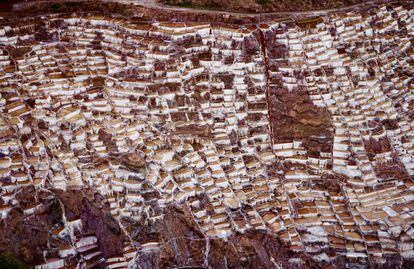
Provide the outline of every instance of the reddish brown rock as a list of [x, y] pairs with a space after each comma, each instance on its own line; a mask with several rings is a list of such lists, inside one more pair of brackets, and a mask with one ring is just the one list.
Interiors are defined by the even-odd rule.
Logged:
[[296, 89], [292, 91], [282, 88], [271, 88], [269, 97], [270, 113], [273, 138], [276, 143], [289, 142], [293, 140], [302, 140], [310, 152], [314, 154], [323, 151], [329, 151], [332, 146], [333, 130], [329, 112], [323, 108], [315, 106], [309, 98], [308, 92], [304, 89]]
[[[157, 241], [161, 244], [159, 252], [152, 252], [140, 253], [136, 264], [142, 268], [173, 268], [177, 267], [200, 268], [275, 268], [275, 262], [284, 268], [294, 268], [287, 260], [298, 255], [289, 251], [287, 247], [282, 244], [275, 234], [264, 231], [251, 230], [243, 234], [235, 234], [226, 239], [216, 238], [207, 239], [205, 235], [201, 233], [187, 209], [181, 209], [170, 206], [165, 209], [166, 213], [163, 222], [153, 224], [125, 222], [125, 224], [131, 231], [134, 239], [141, 244]], [[306, 264], [303, 268], [310, 268], [310, 264]]]
[[[38, 264], [43, 262], [43, 251], [48, 250], [51, 254], [58, 245], [58, 242], [52, 238], [51, 230], [55, 227], [63, 224], [63, 212], [68, 220], [82, 219], [83, 227], [82, 232], [95, 234], [98, 239], [99, 249], [105, 257], [112, 256], [121, 253], [124, 239], [118, 224], [109, 213], [109, 208], [102, 196], [95, 193], [90, 189], [72, 190], [65, 191], [55, 190], [50, 191], [44, 190], [35, 191], [34, 187], [26, 187], [16, 197], [19, 202], [19, 206], [15, 207], [7, 218], [0, 221], [0, 252], [10, 252], [21, 260], [28, 264]], [[36, 203], [36, 201], [44, 206], [44, 212], [39, 212], [25, 217], [23, 211], [26, 206]], [[62, 210], [61, 203], [64, 205], [64, 211]]]

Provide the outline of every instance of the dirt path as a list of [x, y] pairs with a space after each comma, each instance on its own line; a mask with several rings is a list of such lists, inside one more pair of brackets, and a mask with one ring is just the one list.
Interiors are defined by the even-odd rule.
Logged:
[[214, 10], [195, 8], [187, 8], [181, 7], [169, 6], [159, 3], [155, 0], [114, 0], [117, 2], [137, 5], [149, 8], [152, 8], [170, 11], [176, 11], [190, 13], [195, 13], [231, 15], [249, 17], [272, 16], [294, 17], [309, 16], [317, 16], [324, 15], [328, 13], [337, 12], [344, 12], [375, 4], [402, 2], [399, 1], [373, 0], [354, 5], [344, 7], [340, 8], [306, 11], [292, 12], [275, 12], [253, 13], [245, 13], [224, 11]]
[[[409, 0], [373, 0], [354, 5], [338, 8], [293, 12], [275, 12], [253, 13], [248, 13], [225, 11], [196, 8], [188, 8], [164, 5], [154, 0], [100, 0], [103, 2], [115, 2], [128, 5], [133, 5], [151, 9], [157, 9], [161, 12], [165, 10], [169, 12], [173, 11], [187, 13], [197, 13], [215, 15], [231, 16], [257, 18], [264, 17], [290, 17], [294, 18], [299, 17], [306, 17], [326, 15], [326, 14], [336, 12], [345, 12], [377, 4], [388, 3], [409, 2]], [[23, 8], [27, 5], [34, 2], [42, 3], [43, 2], [75, 2], [80, 0], [48, 0], [50, 1], [41, 0], [39, 1], [22, 2], [13, 5], [13, 10], [18, 10]], [[85, 2], [90, 1], [96, 1], [94, 0], [85, 0]]]

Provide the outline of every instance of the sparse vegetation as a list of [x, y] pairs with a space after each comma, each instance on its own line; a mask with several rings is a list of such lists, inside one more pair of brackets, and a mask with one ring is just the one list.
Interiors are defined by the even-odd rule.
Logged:
[[20, 261], [13, 255], [9, 253], [0, 253], [0, 269], [24, 269], [28, 268], [24, 263]]
[[329, 0], [325, 1], [303, 0], [245, 0], [241, 1], [237, 0], [159, 0], [164, 4], [182, 7], [192, 7], [230, 11], [256, 12], [301, 11], [317, 9], [322, 9], [342, 7], [344, 6], [356, 4], [366, 1], [366, 0], [359, 1], [355, 0]]
[[57, 10], [58, 12], [61, 8], [61, 4], [57, 3], [52, 3], [51, 5], [51, 9], [56, 12]]

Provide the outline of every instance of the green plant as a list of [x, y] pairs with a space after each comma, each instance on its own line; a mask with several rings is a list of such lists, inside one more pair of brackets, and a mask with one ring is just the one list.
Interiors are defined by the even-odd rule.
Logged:
[[266, 5], [271, 1], [269, 0], [258, 0], [258, 3], [261, 5]]
[[178, 4], [179, 7], [187, 8], [191, 8], [193, 6], [192, 3], [185, 1]]
[[52, 3], [50, 6], [53, 11], [57, 11], [61, 9], [61, 4], [57, 3]]
[[0, 269], [24, 269], [28, 268], [24, 263], [19, 260], [13, 255], [9, 253], [0, 253]]

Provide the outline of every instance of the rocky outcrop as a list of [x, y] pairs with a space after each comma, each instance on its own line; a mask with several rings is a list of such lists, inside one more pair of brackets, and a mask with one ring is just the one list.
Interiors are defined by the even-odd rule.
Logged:
[[[95, 193], [90, 189], [75, 189], [66, 191], [58, 190], [36, 190], [32, 187], [27, 187], [18, 193], [16, 197], [19, 205], [13, 208], [8, 217], [0, 221], [0, 252], [7, 252], [17, 257], [24, 262], [30, 265], [43, 263], [45, 258], [53, 258], [59, 246], [62, 242], [53, 235], [53, 230], [64, 225], [66, 221], [81, 219], [83, 228], [82, 232], [95, 234], [98, 239], [99, 248], [103, 255], [107, 257], [112, 256], [121, 252], [123, 245], [123, 237], [121, 233], [119, 225], [114, 220], [108, 211], [108, 207], [101, 195]], [[34, 214], [28, 214], [27, 209], [36, 204], [39, 204], [41, 208]]]
[[[62, 213], [58, 200], [47, 192], [38, 192], [36, 196], [32, 194], [36, 191], [31, 187], [23, 190], [19, 193], [17, 198], [21, 206], [13, 208], [8, 218], [1, 220], [0, 239], [1, 237], [0, 245], [1, 251], [10, 252], [19, 257], [25, 262], [31, 264], [35, 264], [41, 262], [43, 257], [43, 250], [47, 248], [47, 244], [49, 235], [49, 231], [53, 226], [58, 224], [61, 219]], [[44, 207], [44, 212], [41, 214], [36, 214], [28, 217], [24, 217], [23, 208], [35, 202], [35, 200], [39, 201]]]
[[304, 147], [308, 149], [309, 154], [313, 156], [319, 156], [320, 152], [327, 152], [331, 151], [333, 139], [333, 130], [329, 113], [326, 109], [315, 106], [309, 98], [308, 92], [304, 89], [300, 90], [290, 91], [286, 89], [275, 88], [271, 88], [270, 93], [269, 100], [271, 123], [274, 141], [280, 143], [289, 142], [295, 140], [302, 140]]
[[[288, 260], [298, 255], [288, 250], [275, 235], [267, 231], [250, 230], [242, 234], [238, 233], [230, 237], [224, 239], [220, 238], [209, 238], [199, 230], [188, 209], [170, 206], [165, 209], [166, 214], [163, 222], [151, 223], [137, 223], [125, 221], [125, 225], [131, 232], [133, 239], [137, 241], [141, 246], [149, 242], [159, 242], [159, 248], [152, 251], [140, 251], [136, 260], [136, 263], [139, 268], [174, 268], [178, 267], [193, 268], [277, 268], [278, 265], [282, 268], [293, 268], [291, 263]], [[311, 263], [302, 266], [302, 268], [311, 268]]]
[[69, 190], [65, 191], [57, 190], [55, 191], [57, 198], [62, 202], [65, 207], [65, 212], [67, 220], [74, 219], [82, 219], [82, 232], [87, 233], [93, 233], [98, 238], [99, 250], [102, 251], [104, 257], [109, 257], [120, 253], [122, 249], [125, 238], [120, 229], [119, 225], [109, 212], [109, 206], [106, 199], [101, 195], [95, 192], [91, 189], [87, 188], [88, 189], [76, 190]]

